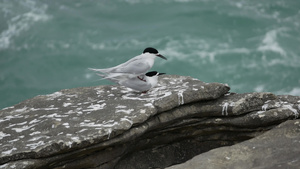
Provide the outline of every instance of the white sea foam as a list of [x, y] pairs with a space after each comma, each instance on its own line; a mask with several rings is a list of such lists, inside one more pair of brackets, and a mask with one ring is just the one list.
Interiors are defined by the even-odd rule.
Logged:
[[24, 7], [27, 12], [19, 14], [18, 14], [10, 19], [7, 23], [7, 29], [1, 32], [0, 37], [0, 50], [8, 48], [11, 44], [13, 40], [13, 38], [18, 36], [23, 32], [24, 32], [32, 27], [34, 23], [41, 21], [46, 21], [50, 18], [52, 18], [50, 16], [46, 14], [47, 6], [48, 5], [40, 5], [38, 6], [36, 2], [31, 0], [26, 0], [28, 1], [23, 2]]
[[282, 56], [284, 56], [286, 57], [287, 55], [284, 49], [279, 45], [277, 41], [277, 37], [278, 33], [279, 33], [284, 29], [278, 29], [280, 30], [274, 29], [276, 30], [271, 30], [266, 33], [261, 43], [261, 45], [256, 49], [259, 51], [265, 52], [267, 51], [271, 51], [277, 53], [278, 53]]
[[293, 88], [290, 92], [287, 93], [290, 95], [300, 96], [300, 88], [298, 87]]
[[265, 90], [265, 86], [263, 85], [259, 85], [255, 87], [254, 90], [256, 92], [263, 92]]
[[282, 95], [289, 95], [300, 96], [300, 87], [295, 87], [290, 90], [281, 90], [274, 92], [274, 93]]
[[[165, 49], [161, 50], [161, 53], [167, 53], [172, 57], [167, 59], [172, 60], [178, 60], [188, 62], [191, 64], [197, 64], [199, 63], [199, 59], [200, 57], [202, 62], [206, 62], [205, 57], [206, 59], [207, 57], [210, 62], [214, 62], [216, 57], [220, 55], [231, 54], [248, 54], [251, 52], [249, 49], [241, 47], [242, 48], [231, 47], [226, 43], [222, 43], [212, 42], [206, 41], [200, 38], [191, 37], [187, 36], [183, 36], [180, 40], [169, 39], [168, 41]], [[185, 51], [185, 49], [190, 49], [189, 51]]]
[[[148, 3], [146, 4], [151, 3], [155, 2], [152, 0], [151, 0], [121, 0], [132, 5], [137, 4], [144, 3]], [[168, 3], [172, 2], [185, 3], [192, 2], [196, 0], [159, 0], [159, 2], [163, 2]]]

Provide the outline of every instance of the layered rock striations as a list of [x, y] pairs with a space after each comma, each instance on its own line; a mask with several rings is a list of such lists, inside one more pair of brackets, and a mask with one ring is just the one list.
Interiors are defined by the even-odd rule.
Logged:
[[[158, 86], [146, 93], [142, 94], [120, 86], [103, 86], [79, 88], [62, 90], [49, 95], [38, 96], [20, 103], [12, 107], [6, 108], [0, 111], [0, 153], [0, 168], [127, 168], [163, 168], [184, 162], [191, 163], [193, 157], [201, 157], [202, 153], [209, 153], [213, 151], [218, 151], [219, 147], [239, 145], [252, 138], [256, 139], [283, 122], [291, 119], [296, 122], [300, 109], [300, 98], [295, 96], [277, 96], [271, 93], [253, 93], [241, 94], [229, 93], [230, 88], [226, 85], [218, 83], [205, 83], [193, 78], [173, 75], [161, 76]], [[193, 168], [193, 164], [188, 167]]]

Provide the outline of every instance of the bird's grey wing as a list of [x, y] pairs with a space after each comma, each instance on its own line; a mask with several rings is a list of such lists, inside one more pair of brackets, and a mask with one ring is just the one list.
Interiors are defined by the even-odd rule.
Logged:
[[144, 62], [139, 59], [131, 59], [133, 60], [128, 60], [131, 62], [126, 62], [114, 68], [113, 72], [124, 73], [129, 73], [138, 75], [143, 74], [145, 74], [151, 68], [149, 64], [146, 62]]
[[118, 83], [118, 79], [113, 77], [111, 77], [101, 74], [97, 73], [98, 77], [99, 76], [103, 78], [100, 80], [105, 80], [106, 79], [111, 81], [115, 83]]

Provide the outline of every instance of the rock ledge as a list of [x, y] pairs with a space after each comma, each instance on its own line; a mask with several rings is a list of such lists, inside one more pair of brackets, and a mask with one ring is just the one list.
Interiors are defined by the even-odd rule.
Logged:
[[[20, 103], [12, 107], [6, 108], [0, 111], [0, 135], [1, 143], [0, 168], [129, 168], [163, 168], [184, 162], [194, 157], [195, 158], [185, 163], [183, 168], [193, 168], [191, 164], [197, 158], [204, 160], [201, 153], [208, 153], [221, 151], [231, 145], [238, 146], [255, 139], [262, 140], [262, 136], [276, 129], [277, 125], [292, 118], [294, 125], [288, 125], [293, 130], [298, 131], [296, 124], [300, 108], [300, 98], [295, 96], [277, 96], [271, 93], [252, 93], [240, 94], [228, 93], [230, 88], [226, 85], [217, 83], [205, 83], [193, 78], [173, 75], [167, 75], [160, 78], [158, 86], [145, 94], [141, 94], [120, 86], [103, 86], [68, 89], [62, 90], [49, 95], [38, 96]], [[293, 163], [299, 164], [300, 160]]]

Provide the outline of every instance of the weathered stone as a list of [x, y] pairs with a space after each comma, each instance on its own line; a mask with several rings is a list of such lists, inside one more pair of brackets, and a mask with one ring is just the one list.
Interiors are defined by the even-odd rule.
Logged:
[[[85, 154], [81, 152], [97, 151], [117, 142], [129, 140], [139, 136], [146, 130], [142, 127], [134, 128], [159, 112], [172, 109], [179, 106], [193, 102], [204, 100], [216, 99], [228, 92], [229, 86], [217, 83], [211, 84], [205, 83], [189, 77], [175, 76], [164, 76], [160, 81], [157, 88], [155, 88], [146, 94], [137, 93], [127, 88], [119, 86], [105, 86], [69, 89], [63, 90], [49, 95], [39, 96], [25, 101], [17, 105], [1, 110], [0, 126], [2, 130], [0, 134], [1, 138], [1, 149], [0, 164], [23, 159], [33, 159], [49, 157], [53, 157], [50, 161], [52, 164], [57, 158], [52, 156], [74, 152], [77, 155]], [[118, 136], [121, 138], [114, 139]], [[96, 148], [92, 148], [93, 144]], [[89, 150], [85, 150], [86, 146]]]
[[64, 90], [48, 95], [35, 97], [14, 106], [0, 111], [1, 142], [0, 147], [0, 168], [81, 168], [156, 168], [162, 168], [187, 161], [197, 155], [218, 147], [234, 145], [241, 142], [258, 136], [286, 120], [298, 118], [298, 112], [300, 108], [300, 98], [292, 96], [276, 96], [271, 93], [256, 93], [238, 94], [228, 93], [229, 89], [227, 85], [216, 83], [205, 83], [193, 78], [169, 75], [160, 77], [158, 86], [145, 94], [138, 93], [124, 87], [116, 86], [104, 86], [69, 89]]
[[299, 168], [300, 164], [300, 156], [299, 158], [300, 150], [299, 146], [300, 144], [300, 120], [290, 120], [283, 123], [271, 130], [257, 137], [252, 139], [232, 146], [219, 148], [210, 151], [199, 155], [188, 161], [182, 164], [177, 165], [169, 167], [168, 169], [213, 169], [217, 168], [222, 169], [233, 168], [237, 169], [252, 168], [270, 168], [274, 169], [281, 168], [287, 168], [294, 169]]
[[203, 112], [203, 116], [216, 116], [225, 115], [223, 116], [239, 115], [243, 114], [257, 110], [262, 110], [262, 107], [266, 102], [277, 99], [275, 95], [271, 93], [252, 93], [240, 94], [230, 93], [219, 99], [206, 102], [199, 102], [196, 109], [202, 112]]

